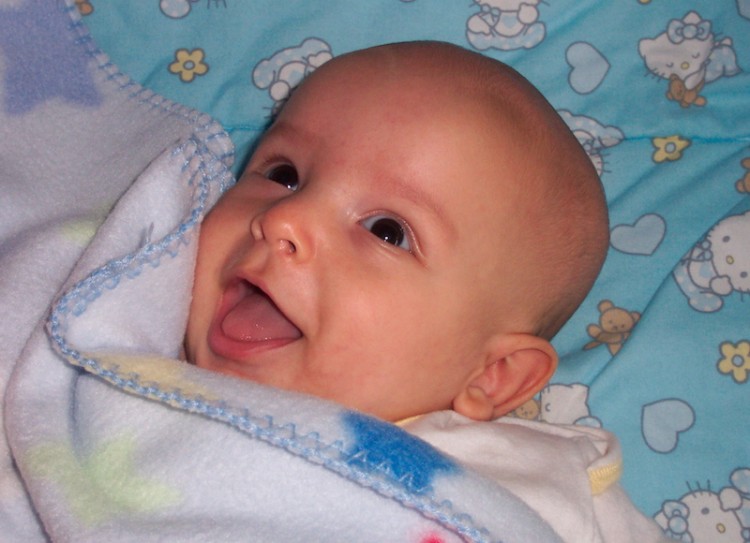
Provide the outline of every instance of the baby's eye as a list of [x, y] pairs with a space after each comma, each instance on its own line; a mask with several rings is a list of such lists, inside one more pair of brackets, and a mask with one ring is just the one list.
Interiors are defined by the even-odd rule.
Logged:
[[412, 249], [409, 236], [403, 223], [396, 219], [386, 215], [374, 215], [363, 220], [361, 224], [374, 235], [386, 243], [396, 246], [411, 253]]
[[265, 175], [267, 179], [275, 182], [283, 186], [292, 191], [296, 191], [299, 187], [299, 180], [298, 173], [295, 167], [290, 164], [283, 163], [274, 166], [269, 169]]

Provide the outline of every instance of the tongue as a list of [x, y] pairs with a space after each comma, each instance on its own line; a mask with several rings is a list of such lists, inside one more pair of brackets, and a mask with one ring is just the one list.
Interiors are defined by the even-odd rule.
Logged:
[[226, 315], [221, 325], [222, 331], [231, 339], [248, 342], [257, 341], [264, 341], [276, 339], [295, 339], [300, 337], [301, 333], [279, 310], [267, 296], [256, 291], [251, 291], [238, 302]]

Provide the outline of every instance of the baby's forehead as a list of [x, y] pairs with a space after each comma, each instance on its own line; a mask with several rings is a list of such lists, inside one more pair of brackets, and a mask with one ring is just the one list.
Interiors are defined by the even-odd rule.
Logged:
[[304, 81], [303, 85], [359, 89], [394, 84], [400, 86], [406, 93], [415, 86], [431, 95], [439, 95], [442, 91], [468, 88], [491, 90], [504, 86], [515, 86], [528, 83], [507, 65], [485, 56], [458, 47], [445, 44], [434, 44], [421, 46], [417, 44], [392, 44], [348, 53], [334, 58], [320, 67]]
[[[378, 115], [399, 119], [404, 125], [412, 121], [424, 125], [424, 132], [439, 125], [440, 121], [447, 120], [457, 129], [469, 129], [491, 128], [494, 134], [507, 132], [533, 134], [534, 118], [543, 115], [523, 92], [512, 92], [502, 86], [477, 83], [475, 73], [468, 69], [450, 76], [437, 67], [415, 71], [409, 69], [410, 64], [399, 62], [384, 69], [376, 62], [357, 63], [353, 57], [337, 64], [335, 59], [320, 68], [294, 92], [287, 105], [282, 111], [282, 115], [328, 118], [351, 114], [361, 118], [374, 117], [371, 122], [378, 123]], [[477, 138], [476, 145], [493, 144]]]

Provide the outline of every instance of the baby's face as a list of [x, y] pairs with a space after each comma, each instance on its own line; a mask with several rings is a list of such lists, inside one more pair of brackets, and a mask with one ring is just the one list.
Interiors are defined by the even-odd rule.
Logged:
[[481, 111], [472, 105], [454, 106], [442, 95], [426, 93], [432, 85], [384, 80], [378, 87], [358, 88], [356, 74], [336, 72], [302, 87], [288, 103], [255, 152], [239, 182], [225, 194], [203, 223], [186, 344], [188, 358], [198, 366], [276, 387], [313, 394], [391, 420], [447, 408], [485, 362], [485, 342], [497, 328], [493, 289], [502, 279], [502, 254], [511, 248], [502, 230], [513, 231], [503, 191], [491, 181], [511, 167], [506, 157], [499, 161], [486, 142], [496, 135], [485, 129]]

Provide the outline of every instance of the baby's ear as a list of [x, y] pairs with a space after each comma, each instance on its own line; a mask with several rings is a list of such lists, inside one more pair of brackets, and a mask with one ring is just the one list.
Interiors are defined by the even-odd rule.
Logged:
[[491, 420], [510, 412], [530, 399], [547, 384], [557, 367], [558, 357], [553, 347], [547, 340], [528, 334], [508, 334], [495, 337], [489, 342], [484, 363], [475, 373], [466, 386], [453, 401], [453, 410], [474, 420]]

